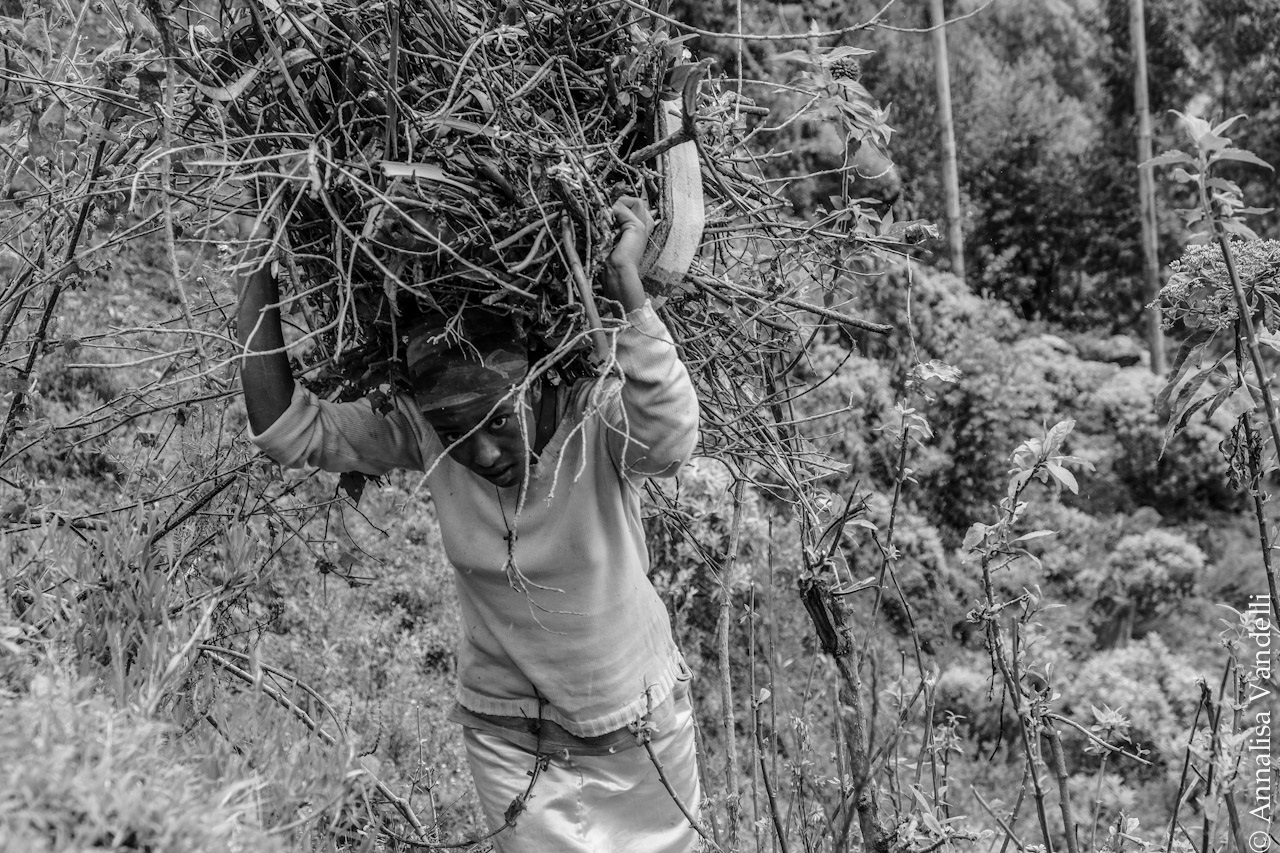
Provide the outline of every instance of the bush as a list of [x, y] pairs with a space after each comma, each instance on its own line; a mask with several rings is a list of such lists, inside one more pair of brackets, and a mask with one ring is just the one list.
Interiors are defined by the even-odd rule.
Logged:
[[[713, 660], [721, 594], [719, 572], [727, 553], [733, 527], [733, 474], [724, 464], [707, 457], [694, 457], [673, 481], [649, 481], [649, 497], [644, 506], [646, 535], [651, 560], [650, 579], [674, 617], [673, 626], [686, 655], [696, 659], [704, 655]], [[737, 556], [730, 581], [731, 595], [745, 600], [773, 548], [764, 502], [755, 487], [744, 489]], [[778, 555], [780, 564], [786, 564], [786, 556]]]
[[1094, 486], [1085, 489], [1082, 498], [1091, 512], [1130, 512], [1138, 506], [1151, 506], [1167, 517], [1182, 519], [1202, 515], [1209, 511], [1238, 509], [1241, 505], [1240, 495], [1231, 489], [1222, 473], [1224, 465], [1218, 446], [1228, 433], [1230, 419], [1221, 413], [1208, 423], [1197, 418], [1165, 448], [1163, 423], [1153, 406], [1164, 381], [1143, 366], [1118, 369], [1081, 400], [1079, 419], [1081, 433], [1091, 438], [1079, 452], [1095, 464]]
[[[1084, 569], [1105, 559], [1112, 529], [1107, 523], [1077, 507], [1066, 504], [1059, 500], [1046, 499], [1031, 502], [1022, 518], [1020, 530], [1053, 530], [1055, 536], [1028, 543], [1040, 564], [1038, 570], [1030, 560], [1018, 561], [1012, 568], [1008, 591], [1016, 593], [1023, 587], [1039, 582], [1045, 584], [1045, 588], [1068, 600], [1076, 600], [1082, 595], [1078, 587], [1078, 575]], [[1082, 478], [1082, 490], [1089, 488], [1092, 477]]]
[[[913, 505], [904, 502], [897, 507], [893, 543], [895, 554], [880, 602], [880, 615], [899, 637], [914, 636], [923, 651], [932, 654], [965, 638], [972, 626], [966, 621], [966, 614], [978, 599], [980, 590], [976, 576], [950, 558], [941, 534]], [[880, 549], [866, 534], [853, 534], [853, 543], [845, 549], [854, 581], [879, 573], [884, 558]], [[889, 525], [890, 501], [882, 495], [874, 495], [869, 499], [866, 519], [877, 526], [882, 544]], [[869, 615], [874, 595], [857, 595], [855, 603]]]
[[1011, 712], [1002, 719], [1000, 697], [1002, 688], [998, 685], [993, 689], [991, 673], [966, 666], [952, 666], [941, 672], [935, 687], [933, 720], [936, 725], [945, 724], [952, 715], [961, 718], [960, 731], [975, 742], [979, 752], [985, 747], [993, 747], [1003, 740], [1007, 744], [1016, 737], [1017, 718]]
[[[1092, 707], [1110, 707], [1130, 720], [1128, 751], [1133, 752], [1135, 747], [1146, 751], [1146, 757], [1158, 768], [1172, 764], [1181, 753], [1197, 702], [1197, 674], [1185, 657], [1169, 650], [1159, 635], [1153, 634], [1123, 648], [1098, 654], [1081, 667], [1064, 699], [1066, 711], [1086, 725], [1093, 723]], [[1134, 762], [1121, 760], [1109, 765], [1123, 774], [1146, 776], [1152, 773]], [[1063, 728], [1063, 738], [1082, 751], [1087, 741], [1072, 729]]]
[[1033, 326], [1017, 319], [1007, 305], [971, 293], [963, 282], [949, 275], [924, 272], [912, 278], [910, 313], [902, 279], [889, 279], [899, 290], [880, 284], [868, 290], [889, 321], [912, 334], [912, 347], [872, 344], [869, 351], [894, 363], [897, 375], [905, 376], [915, 361], [941, 360], [962, 370], [960, 381], [941, 392], [930, 408], [930, 421], [944, 426], [928, 453], [911, 462], [919, 487], [915, 499], [924, 514], [933, 520], [950, 546], [958, 545], [964, 531], [976, 519], [985, 518], [1002, 493], [1008, 467], [1008, 453], [1028, 437], [1077, 410], [1081, 399], [1114, 369], [1112, 365], [1080, 359], [1071, 344], [1054, 334], [1034, 334]]
[[1092, 592], [1094, 620], [1102, 646], [1113, 646], [1146, 634], [1152, 625], [1167, 614], [1191, 593], [1206, 564], [1204, 553], [1181, 534], [1170, 530], [1156, 529], [1144, 533], [1125, 536], [1117, 544], [1105, 563], [1081, 574], [1080, 582], [1083, 589]]
[[896, 449], [885, 441], [881, 428], [896, 421], [892, 377], [885, 365], [849, 350], [836, 342], [813, 347], [812, 355], [797, 365], [794, 376], [799, 383], [814, 386], [796, 400], [797, 415], [802, 418], [814, 418], [804, 426], [805, 433], [812, 443], [839, 464], [848, 465], [855, 478], [872, 476], [878, 480], [887, 478], [896, 459]]
[[169, 853], [212, 853], [251, 850], [268, 853], [285, 847], [255, 824], [256, 785], [246, 781], [216, 783], [199, 776], [190, 762], [174, 760], [180, 750], [166, 748], [171, 729], [119, 710], [55, 677], [38, 675], [26, 696], [0, 698], [0, 754], [5, 756], [4, 780], [0, 787], [0, 849], [30, 853], [70, 853], [90, 849], [154, 850]]

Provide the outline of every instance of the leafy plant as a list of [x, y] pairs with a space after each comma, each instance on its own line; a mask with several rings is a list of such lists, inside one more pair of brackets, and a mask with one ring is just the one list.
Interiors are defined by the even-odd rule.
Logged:
[[1175, 607], [1191, 593], [1197, 578], [1205, 569], [1205, 557], [1202, 551], [1180, 534], [1158, 529], [1123, 537], [1117, 542], [1104, 563], [1081, 573], [1078, 581], [1088, 589], [1094, 599], [1095, 614], [1102, 625], [1098, 630], [1104, 647], [1123, 643], [1143, 633], [1151, 624]]
[[38, 676], [22, 698], [0, 697], [0, 754], [5, 756], [5, 784], [0, 792], [0, 848], [38, 853], [60, 853], [71, 850], [163, 850], [178, 853], [228, 853], [249, 849], [270, 853], [287, 849], [283, 838], [262, 831], [254, 815], [263, 784], [250, 776], [237, 780], [202, 777], [184, 745], [171, 742], [175, 731], [136, 711], [115, 709], [102, 697], [92, 696], [92, 682], [76, 682], [65, 676]]
[[[1252, 498], [1263, 548], [1262, 557], [1275, 615], [1280, 619], [1280, 605], [1269, 532], [1264, 511], [1265, 496], [1260, 487], [1261, 477], [1275, 469], [1275, 453], [1280, 450], [1280, 416], [1263, 353], [1264, 333], [1275, 334], [1280, 318], [1277, 285], [1280, 268], [1273, 243], [1262, 243], [1244, 220], [1265, 210], [1246, 206], [1239, 185], [1218, 175], [1218, 166], [1237, 162], [1272, 169], [1253, 153], [1235, 148], [1224, 134], [1243, 117], [1238, 115], [1214, 126], [1199, 117], [1177, 113], [1195, 149], [1191, 154], [1176, 149], [1157, 156], [1142, 167], [1173, 166], [1173, 179], [1194, 189], [1197, 205], [1183, 212], [1187, 225], [1214, 243], [1218, 254], [1190, 249], [1157, 300], [1168, 325], [1183, 320], [1192, 331], [1178, 351], [1168, 382], [1157, 401], [1169, 415], [1166, 439], [1183, 429], [1198, 410], [1210, 415], [1231, 400], [1240, 410], [1229, 438], [1222, 445], [1232, 481]], [[1272, 444], [1269, 453], [1255, 423], [1255, 413], [1261, 411]], [[1227, 347], [1213, 346], [1221, 331], [1231, 332]]]

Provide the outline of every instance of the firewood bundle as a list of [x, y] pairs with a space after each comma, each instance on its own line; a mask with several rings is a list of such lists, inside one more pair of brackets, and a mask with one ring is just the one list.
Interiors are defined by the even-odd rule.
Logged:
[[696, 378], [707, 417], [703, 435], [711, 451], [776, 461], [777, 453], [760, 448], [761, 424], [777, 416], [768, 375], [794, 357], [814, 319], [871, 328], [810, 294], [876, 236], [851, 209], [812, 224], [789, 218], [781, 182], [768, 176], [750, 142], [768, 110], [759, 108], [690, 54], [669, 21], [635, 0], [553, 3], [536, 0], [428, 0], [412, 3], [323, 0], [249, 0], [222, 8], [217, 26], [187, 25], [151, 9], [166, 54], [176, 57], [175, 132], [189, 153], [184, 172], [209, 210], [253, 216], [271, 241], [285, 281], [286, 312], [304, 334], [295, 352], [303, 381], [330, 397], [348, 398], [403, 385], [403, 336], [423, 315], [482, 304], [512, 315], [540, 363], [569, 377], [608, 370], [608, 312], [593, 292], [617, 233], [609, 206], [623, 194], [646, 198], [660, 219], [642, 273]]

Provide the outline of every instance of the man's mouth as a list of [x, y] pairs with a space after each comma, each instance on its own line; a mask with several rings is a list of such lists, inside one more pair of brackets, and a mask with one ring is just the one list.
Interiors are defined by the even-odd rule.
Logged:
[[483, 477], [499, 487], [507, 487], [517, 484], [519, 477], [514, 464], [500, 469], [483, 473]]

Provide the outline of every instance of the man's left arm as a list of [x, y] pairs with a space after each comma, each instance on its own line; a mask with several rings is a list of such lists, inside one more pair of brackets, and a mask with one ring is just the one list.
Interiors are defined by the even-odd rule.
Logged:
[[689, 373], [679, 357], [668, 330], [656, 314], [643, 289], [638, 267], [654, 223], [648, 210], [641, 200], [625, 196], [612, 207], [622, 232], [609, 258], [610, 273], [606, 278], [605, 295], [622, 306], [628, 324], [617, 336], [617, 360], [624, 377], [619, 408], [610, 420], [610, 447], [624, 472], [642, 477], [673, 476], [693, 451], [697, 438], [699, 406]]

